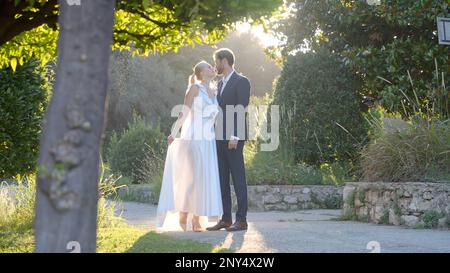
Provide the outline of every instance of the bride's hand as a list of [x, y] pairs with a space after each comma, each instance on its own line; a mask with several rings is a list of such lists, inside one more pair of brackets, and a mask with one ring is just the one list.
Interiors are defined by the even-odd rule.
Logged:
[[170, 135], [167, 137], [168, 145], [169, 145], [174, 141], [174, 137], [173, 139], [172, 135]]

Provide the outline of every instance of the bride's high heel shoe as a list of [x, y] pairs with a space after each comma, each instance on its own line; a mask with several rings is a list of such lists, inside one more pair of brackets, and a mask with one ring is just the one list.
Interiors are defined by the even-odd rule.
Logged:
[[187, 229], [187, 215], [189, 214], [182, 212], [180, 212], [180, 216], [179, 221], [180, 226], [183, 230], [184, 231], [188, 230]]

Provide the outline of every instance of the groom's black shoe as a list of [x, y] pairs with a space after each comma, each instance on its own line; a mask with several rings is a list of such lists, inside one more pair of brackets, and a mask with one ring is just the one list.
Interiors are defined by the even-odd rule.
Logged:
[[219, 230], [223, 228], [227, 228], [231, 226], [231, 222], [227, 222], [222, 220], [220, 221], [214, 226], [206, 228], [209, 231], [215, 231]]
[[247, 222], [246, 221], [238, 220], [235, 223], [227, 228], [225, 229], [228, 231], [236, 231], [247, 230], [248, 228]]

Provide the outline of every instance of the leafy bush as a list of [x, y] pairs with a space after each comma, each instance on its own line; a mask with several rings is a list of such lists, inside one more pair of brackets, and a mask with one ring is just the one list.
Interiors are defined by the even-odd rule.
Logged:
[[164, 164], [165, 162], [162, 156], [164, 154], [159, 154], [155, 152], [154, 148], [146, 144], [148, 149], [149, 153], [146, 154], [144, 158], [140, 169], [136, 169], [135, 172], [138, 176], [139, 180], [151, 185], [155, 196], [159, 196], [162, 184], [164, 168]]
[[128, 128], [119, 135], [114, 132], [111, 137], [110, 143], [108, 149], [108, 160], [112, 173], [119, 174], [132, 178], [134, 183], [146, 183], [154, 173], [148, 173], [152, 170], [143, 171], [153, 159], [161, 159], [165, 153], [167, 145], [165, 136], [160, 131], [159, 125], [154, 125], [146, 121], [142, 118], [138, 116], [134, 116], [132, 122], [129, 123]]
[[323, 165], [319, 168], [302, 163], [295, 163], [285, 158], [279, 150], [269, 152], [267, 151], [260, 151], [260, 143], [253, 141], [248, 141], [244, 147], [244, 155], [247, 181], [248, 185], [267, 184], [314, 185], [326, 184], [337, 185], [345, 182], [354, 181], [355, 178], [350, 174], [351, 172], [348, 166], [341, 165], [337, 163]]
[[183, 103], [183, 99], [187, 86], [187, 75], [182, 74], [171, 67], [166, 59], [157, 56], [145, 57], [131, 57], [131, 53], [127, 52], [114, 53], [111, 60], [110, 71], [110, 80], [108, 92], [108, 112], [106, 120], [106, 127], [107, 131], [120, 131], [126, 128], [128, 123], [132, 120], [135, 113], [155, 123], [161, 120], [161, 125], [166, 127], [160, 129], [168, 131], [171, 124], [170, 110], [173, 106]]
[[[324, 47], [329, 48], [339, 55], [345, 57], [347, 61], [363, 80], [363, 87], [358, 91], [363, 95], [376, 98], [387, 111], [403, 113], [404, 108], [409, 112], [414, 112], [413, 105], [403, 100], [403, 96], [398, 90], [403, 90], [408, 96], [413, 97], [413, 91], [409, 89], [410, 79], [405, 73], [408, 69], [415, 82], [417, 97], [421, 104], [431, 103], [427, 98], [427, 87], [430, 78], [439, 79], [449, 87], [450, 77], [439, 77], [435, 70], [434, 59], [444, 73], [450, 71], [450, 47], [439, 45], [436, 27], [436, 17], [450, 17], [449, 1], [436, 0], [420, 1], [379, 1], [375, 6], [373, 1], [349, 1], [333, 0], [321, 1], [299, 0], [288, 0], [288, 5], [293, 5], [289, 12], [293, 15], [279, 21], [272, 22], [272, 28], [278, 32], [282, 32], [285, 36], [285, 42], [277, 48], [286, 56], [294, 51], [298, 51], [305, 47], [311, 48]], [[450, 111], [450, 103], [446, 108]], [[386, 78], [389, 82], [380, 79]]]
[[[410, 81], [409, 92], [402, 90], [396, 90], [403, 95], [402, 104], [409, 104], [408, 108], [404, 107], [402, 113], [395, 113], [387, 114], [383, 107], [378, 107], [373, 113], [369, 111], [366, 119], [371, 128], [369, 130], [372, 142], [361, 151], [361, 167], [363, 179], [370, 181], [382, 180], [387, 181], [450, 181], [450, 118], [448, 94], [444, 80], [444, 73], [439, 73], [436, 65], [436, 76], [423, 93], [427, 94], [425, 99], [426, 103], [422, 103], [417, 94], [419, 88], [414, 83], [408, 71], [408, 76]], [[413, 97], [408, 96], [407, 93], [412, 93]]]
[[[168, 133], [173, 119], [170, 115], [170, 109], [178, 104], [182, 104], [187, 86], [188, 77], [192, 72], [192, 67], [201, 60], [205, 59], [210, 62], [216, 48], [210, 45], [196, 45], [195, 47], [187, 46], [183, 47], [177, 52], [171, 52], [163, 54], [153, 54], [149, 56], [133, 56], [129, 51], [114, 52], [110, 64], [110, 72], [108, 94], [108, 114], [106, 118], [106, 127], [108, 131], [114, 130], [119, 131], [127, 127], [127, 123], [132, 119], [133, 111], [153, 122], [161, 120], [161, 129], [164, 133]], [[279, 75], [280, 68], [269, 58], [264, 53], [264, 47], [253, 32], [242, 32], [236, 31], [231, 33], [217, 45], [218, 48], [225, 47], [234, 49], [236, 60], [236, 70], [248, 77], [252, 84], [252, 95], [262, 95], [271, 90], [273, 79]]]
[[370, 181], [436, 181], [445, 180], [450, 181], [450, 122], [437, 122], [429, 123], [419, 117], [409, 123], [404, 122], [402, 128], [390, 128], [383, 124], [374, 124], [379, 127], [379, 132], [376, 138], [361, 151], [361, 167], [363, 180]]
[[343, 162], [342, 163], [338, 162], [336, 162], [329, 164], [325, 163], [320, 166], [320, 171], [322, 176], [323, 184], [329, 184], [336, 185], [343, 184], [346, 182], [351, 182], [356, 180], [356, 175], [355, 177], [354, 171], [355, 167], [349, 163]]
[[[323, 184], [341, 184], [344, 182], [353, 181], [354, 177], [351, 174], [352, 165], [348, 164], [335, 162], [330, 164], [324, 163], [318, 167], [309, 165], [304, 163], [295, 163], [292, 156], [292, 149], [278, 149], [274, 151], [261, 151], [261, 140], [248, 141], [244, 147], [244, 156], [247, 180], [248, 184], [302, 184], [306, 185]], [[261, 97], [251, 96], [250, 103], [253, 106], [260, 106], [273, 104], [273, 93]], [[267, 116], [268, 124], [270, 124], [270, 111]], [[261, 130], [267, 128], [256, 128], [257, 133]], [[261, 137], [260, 133], [257, 137]]]
[[19, 67], [14, 73], [10, 67], [0, 70], [0, 162], [0, 177], [7, 178], [11, 178], [18, 174], [23, 175], [30, 174], [35, 171], [38, 156], [39, 140], [41, 129], [41, 122], [48, 100], [51, 89], [49, 81], [47, 69], [41, 66], [38, 61], [33, 60]]
[[277, 160], [272, 157], [268, 156], [264, 161], [257, 161], [247, 167], [246, 173], [248, 184], [252, 185], [257, 184], [290, 184], [309, 185], [322, 184], [322, 177], [319, 171], [318, 171], [313, 167], [302, 164], [292, 165], [294, 164], [284, 164], [281, 160]]
[[346, 67], [341, 60], [323, 48], [317, 52], [301, 53], [289, 57], [285, 64], [280, 77], [276, 86], [274, 104], [280, 105], [280, 113], [281, 117], [280, 124], [280, 142], [284, 149], [292, 154], [294, 162], [301, 162], [319, 167], [322, 163], [345, 162], [355, 160], [358, 150], [358, 145], [364, 141], [367, 134], [360, 108], [359, 99], [357, 93], [359, 83]]
[[423, 223], [424, 228], [435, 228], [438, 226], [439, 222], [440, 219], [446, 217], [445, 213], [440, 212], [433, 210], [426, 210], [421, 217], [420, 217]]
[[331, 194], [327, 196], [326, 196], [324, 201], [323, 201], [325, 208], [330, 209], [341, 209], [343, 206], [344, 201], [343, 200], [342, 196], [338, 194]]

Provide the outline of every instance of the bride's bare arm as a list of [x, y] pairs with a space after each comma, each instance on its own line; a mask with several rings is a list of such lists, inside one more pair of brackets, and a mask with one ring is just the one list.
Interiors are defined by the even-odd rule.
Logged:
[[173, 127], [172, 128], [171, 133], [168, 137], [169, 144], [172, 142], [175, 137], [177, 133], [181, 128], [187, 116], [188, 111], [190, 110], [193, 104], [194, 98], [198, 95], [199, 91], [198, 87], [195, 85], [191, 85], [188, 91], [185, 96], [184, 101], [184, 107], [183, 111], [179, 113], [178, 117]]

